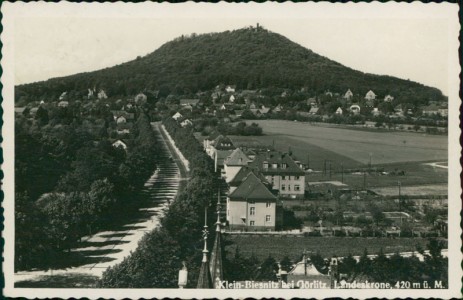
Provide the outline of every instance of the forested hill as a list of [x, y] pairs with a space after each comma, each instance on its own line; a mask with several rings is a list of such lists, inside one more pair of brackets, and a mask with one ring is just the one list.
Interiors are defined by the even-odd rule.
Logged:
[[51, 79], [47, 81], [23, 85], [16, 87], [16, 102], [21, 97], [26, 97], [27, 101], [55, 99], [64, 91], [85, 95], [88, 88], [103, 88], [109, 96], [133, 95], [143, 90], [158, 90], [164, 95], [173, 94], [186, 95], [201, 91], [209, 90], [220, 84], [236, 85], [238, 89], [253, 89], [273, 87], [295, 89], [307, 88], [311, 93], [318, 94], [327, 90], [343, 93], [349, 88], [356, 94], [364, 94], [371, 89], [378, 95], [388, 94], [416, 99], [420, 102], [443, 99], [441, 91], [418, 83], [389, 76], [381, 76], [369, 74], [354, 70], [315, 53], [291, 41], [283, 36], [259, 27], [251, 27], [243, 29], [209, 34], [182, 36], [165, 44], [152, 53], [129, 62], [98, 71]]

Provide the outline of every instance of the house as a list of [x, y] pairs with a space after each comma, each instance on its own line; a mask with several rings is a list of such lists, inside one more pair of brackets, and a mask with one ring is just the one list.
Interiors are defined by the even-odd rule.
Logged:
[[372, 112], [373, 116], [377, 116], [381, 114], [381, 113], [377, 107], [373, 108]]
[[338, 107], [336, 111], [335, 110], [335, 114], [340, 115], [344, 114], [343, 113], [343, 111], [341, 107]]
[[337, 263], [337, 259], [332, 257], [330, 265], [330, 271], [328, 275], [321, 273], [314, 265], [311, 260], [304, 255], [302, 261], [299, 262], [288, 272], [287, 277], [287, 282], [297, 282], [301, 288], [311, 286], [318, 289], [328, 289], [334, 287], [334, 282], [338, 280]]
[[200, 100], [201, 99], [180, 99], [180, 106], [188, 106], [188, 105], [192, 107], [195, 106], [197, 106]]
[[127, 119], [122, 115], [120, 115], [120, 116], [116, 118], [116, 123], [119, 124], [127, 123]]
[[133, 124], [131, 123], [119, 123], [121, 124], [117, 124], [116, 131], [119, 134], [129, 134], [133, 126]]
[[111, 112], [113, 115], [114, 120], [117, 122], [117, 119], [122, 116], [123, 117], [125, 118], [126, 122], [132, 121], [135, 119], [135, 115], [134, 113], [130, 113], [126, 111], [122, 110], [112, 110]]
[[360, 106], [355, 104], [353, 105], [351, 105], [349, 109], [351, 112], [352, 113], [355, 115], [361, 114], [360, 113]]
[[112, 143], [112, 146], [116, 148], [120, 148], [126, 151], [127, 151], [127, 144], [123, 141], [120, 139], [116, 140], [116, 141]]
[[446, 117], [448, 116], [448, 108], [444, 107], [440, 107], [439, 109], [438, 107], [438, 112], [441, 116]]
[[269, 187], [271, 188], [270, 184], [269, 183], [266, 179], [257, 169], [249, 167], [250, 166], [242, 166], [234, 177], [230, 179], [227, 183], [229, 188], [228, 193], [230, 194], [239, 186], [240, 186], [244, 179], [248, 176], [250, 172], [253, 172], [261, 181], [263, 183]]
[[318, 107], [311, 107], [309, 111], [309, 114], [312, 115], [316, 115], [318, 113], [319, 109]]
[[394, 97], [390, 95], [386, 95], [384, 98], [384, 102], [392, 102], [394, 99]]
[[234, 93], [236, 89], [236, 85], [228, 85], [227, 87], [226, 85], [225, 91], [228, 93]]
[[278, 104], [273, 110], [273, 112], [281, 112], [283, 110], [283, 106], [280, 104]]
[[263, 231], [267, 230], [271, 231], [275, 230], [277, 215], [277, 198], [268, 188], [253, 172], [249, 172], [242, 182], [227, 198], [227, 220], [230, 230]]
[[23, 115], [24, 111], [25, 111], [26, 107], [15, 107], [15, 114], [18, 115]]
[[365, 100], [372, 100], [376, 99], [376, 94], [371, 90], [370, 90], [366, 93], [365, 98]]
[[177, 120], [183, 117], [183, 115], [178, 112], [177, 112], [171, 117], [175, 120]]
[[103, 89], [101, 89], [98, 93], [98, 99], [107, 99], [108, 97]]
[[262, 115], [261, 111], [259, 109], [255, 108], [251, 109], [253, 108], [249, 109], [250, 111], [255, 117], [260, 118]]
[[29, 114], [31, 117], [35, 117], [37, 113], [38, 109], [38, 107], [33, 107], [35, 108], [31, 108], [29, 112]]
[[353, 94], [351, 90], [349, 88], [344, 95], [343, 98], [347, 100], [351, 100], [353, 98]]
[[439, 107], [437, 105], [431, 104], [431, 105], [424, 107], [423, 106], [422, 113], [424, 115], [435, 115], [439, 113]]
[[190, 119], [186, 119], [184, 120], [179, 124], [183, 127], [191, 126], [193, 125], [192, 121], [188, 120]]
[[232, 180], [242, 167], [247, 165], [250, 160], [246, 155], [240, 148], [237, 148], [233, 150], [233, 152], [225, 159], [224, 164], [224, 176], [225, 180], [227, 183]]
[[69, 106], [69, 102], [67, 101], [61, 101], [58, 103], [58, 107], [64, 108]]
[[145, 94], [141, 93], [137, 94], [139, 95], [136, 95], [135, 99], [135, 103], [139, 105], [141, 105], [147, 102], [147, 96]]
[[236, 99], [234, 95], [231, 95], [229, 99], [229, 102], [234, 103], [235, 99]]
[[273, 189], [278, 190], [280, 195], [281, 196], [295, 198], [303, 197], [305, 193], [305, 172], [298, 166], [290, 155], [285, 153], [283, 154], [277, 151], [270, 151], [268, 152], [262, 152], [256, 155], [255, 160], [248, 164], [250, 167], [255, 168], [261, 172], [268, 182], [272, 184]]
[[225, 159], [232, 153], [235, 148], [230, 138], [222, 135], [219, 135], [216, 139], [209, 144], [209, 148], [206, 152], [211, 156], [214, 161], [214, 168], [216, 172], [223, 168]]
[[219, 109], [222, 110], [227, 110], [227, 108], [225, 104], [222, 104]]
[[208, 137], [206, 137], [203, 141], [203, 146], [206, 153], [211, 157], [213, 157], [213, 149], [212, 144], [217, 137], [220, 136], [220, 133], [216, 131], [211, 132]]
[[64, 92], [60, 95], [59, 100], [62, 100], [66, 98], [67, 96], [67, 92]]
[[309, 98], [307, 101], [307, 105], [313, 107], [317, 107], [318, 105], [316, 98]]
[[262, 106], [259, 110], [260, 110], [260, 111], [263, 115], [267, 114], [270, 110], [270, 108], [268, 108], [263, 105]]

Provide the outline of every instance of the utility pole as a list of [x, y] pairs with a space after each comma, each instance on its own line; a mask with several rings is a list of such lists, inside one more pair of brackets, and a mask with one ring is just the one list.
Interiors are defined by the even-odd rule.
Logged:
[[366, 190], [366, 174], [365, 169], [363, 175], [364, 175], [363, 178], [363, 190]]
[[402, 211], [401, 193], [401, 183], [402, 182], [398, 181], [398, 193], [399, 209], [400, 214]]
[[343, 180], [343, 176], [344, 172], [343, 167], [343, 163], [341, 163], [341, 182], [344, 183]]
[[329, 162], [329, 178], [331, 181], [331, 159]]

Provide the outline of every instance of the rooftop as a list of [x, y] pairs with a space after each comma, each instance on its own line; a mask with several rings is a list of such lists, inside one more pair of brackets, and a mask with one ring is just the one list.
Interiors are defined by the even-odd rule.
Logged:
[[266, 152], [262, 152], [256, 155], [256, 157], [254, 161], [250, 163], [250, 166], [256, 168], [265, 175], [279, 174], [304, 176], [305, 174], [303, 170], [297, 165], [293, 159], [289, 154], [283, 153], [276, 151], [270, 151]]
[[229, 196], [230, 200], [267, 200], [265, 201], [271, 200], [276, 201], [276, 198], [253, 172], [249, 172], [246, 178], [242, 182]]

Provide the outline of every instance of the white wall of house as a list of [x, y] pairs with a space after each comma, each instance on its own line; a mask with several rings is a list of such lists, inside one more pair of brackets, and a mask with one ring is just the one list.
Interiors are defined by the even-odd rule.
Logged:
[[241, 170], [242, 166], [230, 166], [226, 164], [224, 164], [225, 177], [225, 181], [228, 183], [235, 177], [237, 173]]
[[305, 176], [285, 175], [276, 175], [272, 176], [268, 175], [264, 177], [266, 177], [267, 181], [272, 183], [272, 188], [279, 191], [280, 195], [289, 197], [294, 196], [298, 197], [299, 196], [303, 196], [305, 192]]
[[259, 202], [235, 201], [237, 200], [231, 201], [227, 198], [227, 220], [231, 228], [247, 227], [251, 231], [254, 226], [256, 230], [265, 229], [275, 230], [276, 210], [276, 203], [271, 201], [267, 202]]

